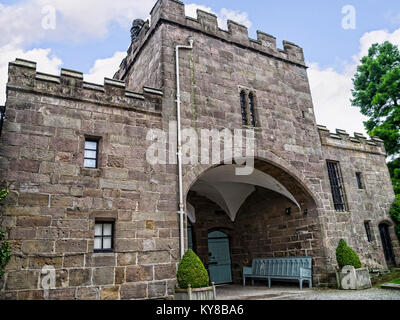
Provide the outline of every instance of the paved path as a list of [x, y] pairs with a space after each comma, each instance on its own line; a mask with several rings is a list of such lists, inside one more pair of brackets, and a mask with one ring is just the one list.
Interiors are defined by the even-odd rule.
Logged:
[[374, 288], [365, 290], [354, 291], [327, 289], [313, 289], [305, 288], [301, 291], [294, 285], [274, 286], [270, 289], [263, 285], [247, 286], [245, 287], [238, 285], [217, 286], [217, 299], [220, 300], [400, 300], [400, 290], [387, 290]]

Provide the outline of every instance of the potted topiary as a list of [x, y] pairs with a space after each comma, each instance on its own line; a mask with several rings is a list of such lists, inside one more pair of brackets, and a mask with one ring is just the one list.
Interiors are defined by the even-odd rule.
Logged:
[[347, 244], [342, 238], [338, 244], [336, 251], [336, 257], [339, 269], [336, 273], [338, 287], [345, 290], [356, 290], [370, 288], [372, 287], [368, 268], [361, 268], [361, 263], [359, 257], [355, 251], [350, 247]]
[[174, 300], [216, 300], [216, 291], [214, 283], [210, 286], [208, 273], [199, 257], [190, 249], [184, 254], [178, 266], [177, 276], [178, 288], [175, 289], [175, 293]]

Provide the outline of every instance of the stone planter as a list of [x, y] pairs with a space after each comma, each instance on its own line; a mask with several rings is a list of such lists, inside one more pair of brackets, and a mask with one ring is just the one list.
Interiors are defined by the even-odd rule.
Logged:
[[372, 287], [369, 271], [367, 268], [362, 268], [356, 269], [352, 266], [344, 266], [341, 271], [337, 271], [336, 274], [338, 288], [345, 290], [356, 290], [367, 289]]
[[212, 286], [208, 287], [192, 289], [189, 284], [189, 288], [185, 289], [176, 288], [175, 291], [174, 300], [216, 300], [216, 289], [214, 283], [212, 283]]

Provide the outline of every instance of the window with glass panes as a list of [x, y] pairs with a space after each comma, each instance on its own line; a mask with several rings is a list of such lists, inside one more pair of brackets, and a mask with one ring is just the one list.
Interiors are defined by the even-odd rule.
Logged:
[[85, 142], [84, 161], [84, 167], [87, 168], [97, 168], [98, 166], [98, 141], [94, 140], [86, 140]]
[[95, 225], [94, 251], [112, 251], [113, 249], [113, 230], [114, 224], [111, 222], [96, 222]]

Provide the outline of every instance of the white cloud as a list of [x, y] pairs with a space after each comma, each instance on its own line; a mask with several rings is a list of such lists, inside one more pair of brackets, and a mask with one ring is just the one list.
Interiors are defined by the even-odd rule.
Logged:
[[358, 54], [352, 58], [358, 63], [360, 59], [364, 56], [368, 54], [368, 50], [371, 45], [375, 43], [382, 43], [388, 41], [400, 47], [400, 28], [391, 33], [386, 30], [380, 30], [368, 32], [363, 35], [360, 40], [360, 49]]
[[337, 72], [331, 68], [325, 69], [321, 69], [317, 63], [311, 63], [308, 72], [317, 123], [322, 125], [326, 125], [333, 132], [336, 128], [346, 130], [351, 136], [355, 132], [365, 133], [363, 122], [366, 118], [362, 116], [357, 108], [351, 106], [350, 102], [352, 85], [352, 73], [348, 73], [342, 74]]
[[236, 22], [246, 26], [247, 28], [251, 28], [252, 24], [248, 17], [248, 13], [231, 10], [224, 8], [221, 9], [219, 13], [215, 13], [211, 8], [201, 5], [196, 4], [192, 3], [194, 4], [189, 4], [185, 5], [185, 15], [193, 18], [197, 18], [197, 9], [211, 13], [217, 15], [219, 28], [226, 30], [227, 28], [227, 20], [232, 20]]
[[221, 23], [223, 23], [223, 25], [225, 25], [227, 20], [232, 20], [246, 26], [246, 27], [250, 29], [252, 25], [251, 21], [250, 21], [247, 13], [245, 12], [241, 12], [222, 8], [220, 14], [218, 15], [220, 19]]
[[[4, 5], [0, 4], [0, 27], [2, 31], [2, 36], [0, 39], [0, 46], [7, 44], [23, 44], [26, 46], [44, 39], [59, 42], [72, 41], [74, 42], [87, 40], [88, 37], [93, 38], [102, 38], [108, 35], [109, 27], [111, 23], [116, 23], [127, 29], [134, 18], [146, 18], [156, 0], [144, 0], [140, 1], [124, 0], [67, 0], [28, 0], [19, 4], [11, 5]], [[46, 15], [41, 9], [49, 5], [54, 6], [56, 13], [56, 22], [54, 30], [45, 30], [42, 26], [42, 22]]]
[[332, 132], [337, 128], [346, 130], [350, 134], [356, 132], [367, 133], [362, 122], [368, 119], [360, 113], [358, 108], [351, 106], [350, 98], [352, 97], [351, 92], [353, 88], [352, 78], [353, 78], [361, 58], [368, 54], [368, 50], [373, 43], [382, 43], [385, 41], [389, 41], [396, 45], [400, 45], [400, 29], [391, 33], [385, 30], [378, 30], [365, 33], [360, 39], [360, 44], [358, 53], [353, 56], [345, 65], [344, 71], [340, 73], [331, 68], [321, 69], [317, 63], [309, 63], [308, 73], [317, 121], [320, 125], [326, 125]]
[[116, 52], [113, 56], [109, 58], [101, 59], [96, 60], [93, 67], [89, 71], [89, 73], [84, 75], [85, 82], [86, 81], [100, 84], [104, 84], [104, 77], [113, 78], [113, 76], [118, 69], [122, 60], [126, 57], [127, 53], [125, 52]]

